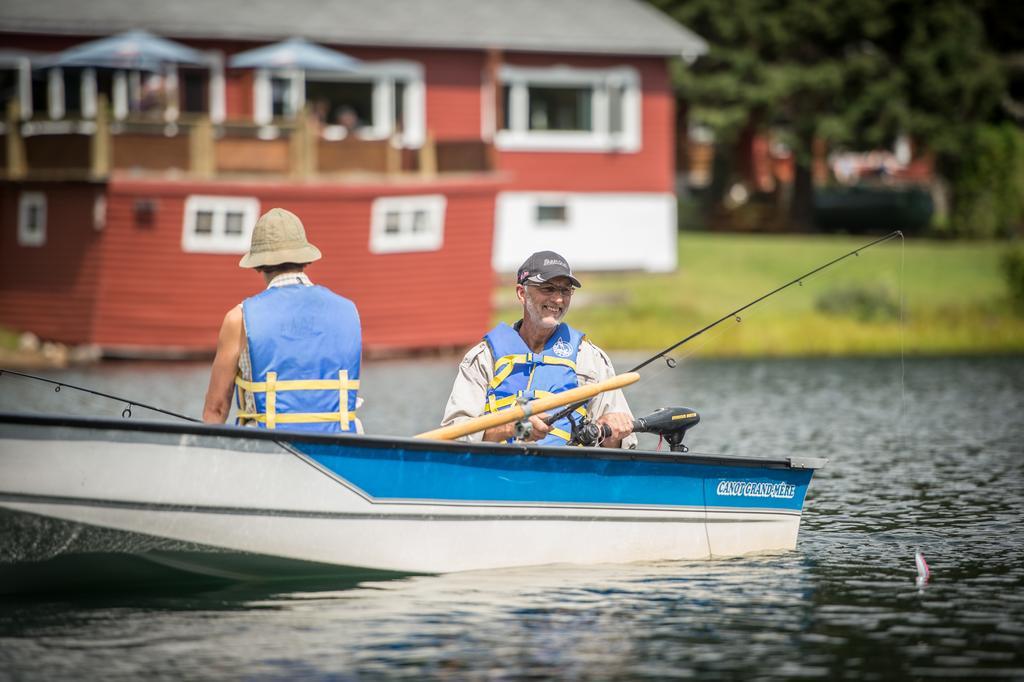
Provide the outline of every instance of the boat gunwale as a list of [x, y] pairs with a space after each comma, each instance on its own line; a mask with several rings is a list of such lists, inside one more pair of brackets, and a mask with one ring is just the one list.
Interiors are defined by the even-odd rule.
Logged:
[[296, 443], [348, 445], [381, 449], [395, 449], [461, 452], [493, 456], [515, 456], [522, 455], [578, 458], [582, 456], [597, 459], [720, 465], [780, 469], [819, 469], [828, 461], [812, 457], [777, 457], [771, 458], [686, 452], [614, 449], [595, 447], [574, 447], [540, 446], [531, 444], [447, 441], [430, 440], [398, 436], [384, 436], [361, 434], [337, 434], [291, 431], [276, 431], [224, 424], [188, 423], [50, 414], [0, 412], [0, 424], [15, 424], [99, 430], [110, 430], [270, 441], [289, 449]]

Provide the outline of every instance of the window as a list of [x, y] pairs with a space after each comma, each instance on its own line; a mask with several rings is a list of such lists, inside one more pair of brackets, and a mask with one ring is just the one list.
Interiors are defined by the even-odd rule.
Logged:
[[573, 87], [569, 88], [546, 86], [533, 86], [528, 88], [529, 115], [528, 124], [529, 130], [562, 130], [593, 131], [591, 111], [592, 92], [590, 88], [582, 87]]
[[270, 79], [271, 91], [271, 112], [273, 118], [290, 118], [294, 116], [296, 112], [294, 106], [294, 96], [292, 91], [295, 86], [292, 79], [287, 78], [275, 77]]
[[182, 245], [183, 250], [187, 252], [212, 253], [245, 253], [249, 248], [252, 230], [260, 212], [260, 205], [258, 199], [247, 197], [213, 196], [192, 195], [186, 200], [185, 205]]
[[180, 108], [182, 112], [193, 113], [206, 113], [209, 108], [209, 75], [204, 70], [183, 68], [179, 67], [179, 88]]
[[438, 250], [443, 244], [443, 239], [446, 198], [442, 195], [421, 195], [419, 196], [387, 197], [378, 198], [373, 204], [371, 222], [370, 249], [371, 253], [389, 253]]
[[46, 241], [46, 220], [47, 206], [45, 194], [38, 192], [23, 192], [19, 197], [18, 245], [32, 247], [39, 247], [44, 245]]
[[567, 226], [569, 222], [567, 205], [564, 200], [554, 199], [549, 200], [545, 199], [538, 202], [536, 206], [536, 211], [535, 222], [538, 227], [560, 227]]
[[528, 68], [505, 65], [500, 69], [502, 110], [497, 121], [496, 145], [502, 149], [594, 151], [637, 151], [640, 147], [640, 88], [638, 72], [629, 67], [605, 69], [579, 69], [562, 66], [543, 68]]
[[325, 137], [336, 140], [351, 134], [366, 139], [385, 139], [397, 134], [402, 144], [408, 147], [416, 147], [422, 144], [425, 136], [425, 99], [422, 65], [408, 61], [363, 62], [351, 73], [316, 72], [259, 71], [254, 92], [254, 116], [257, 123], [269, 125], [274, 117], [293, 118], [305, 102], [312, 115], [319, 119]]

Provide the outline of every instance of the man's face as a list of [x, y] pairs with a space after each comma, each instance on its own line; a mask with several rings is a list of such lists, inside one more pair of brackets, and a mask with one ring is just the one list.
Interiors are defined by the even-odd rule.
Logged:
[[533, 324], [548, 328], [554, 328], [561, 322], [569, 308], [574, 287], [568, 277], [559, 276], [540, 284], [517, 285], [517, 295], [524, 304], [524, 314]]

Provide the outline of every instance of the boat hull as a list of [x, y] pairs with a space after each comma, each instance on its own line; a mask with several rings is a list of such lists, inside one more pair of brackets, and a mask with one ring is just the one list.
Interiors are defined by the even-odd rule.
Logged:
[[454, 444], [406, 439], [276, 434], [239, 428], [0, 415], [0, 508], [231, 551], [361, 569], [415, 573], [433, 573], [553, 563], [592, 563], [704, 558], [795, 548], [803, 501], [815, 467], [824, 462], [613, 452], [597, 449]]

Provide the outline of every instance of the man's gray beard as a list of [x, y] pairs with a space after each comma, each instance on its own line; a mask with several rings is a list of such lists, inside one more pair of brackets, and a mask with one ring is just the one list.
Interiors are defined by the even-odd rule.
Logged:
[[542, 309], [542, 304], [537, 303], [529, 298], [526, 298], [525, 304], [527, 313], [533, 323], [539, 326], [553, 329], [559, 325], [566, 312], [564, 308], [562, 313], [553, 324], [548, 324], [544, 319], [545, 316]]

